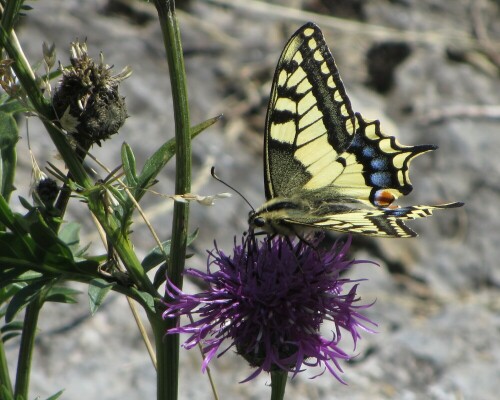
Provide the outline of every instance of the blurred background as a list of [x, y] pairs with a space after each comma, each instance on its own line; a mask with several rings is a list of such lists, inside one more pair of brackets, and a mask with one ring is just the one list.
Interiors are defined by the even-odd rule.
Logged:
[[[379, 325], [375, 335], [366, 334], [356, 348], [357, 357], [343, 365], [346, 387], [327, 373], [313, 380], [308, 379], [322, 370], [311, 370], [298, 375], [287, 387], [287, 399], [497, 399], [500, 388], [500, 210], [500, 1], [494, 0], [328, 0], [261, 1], [251, 0], [186, 0], [177, 2], [188, 80], [192, 125], [222, 113], [223, 119], [193, 141], [193, 193], [205, 195], [228, 191], [209, 176], [212, 164], [220, 177], [240, 190], [256, 208], [264, 201], [262, 162], [263, 130], [272, 77], [282, 48], [292, 33], [308, 20], [319, 25], [334, 56], [354, 109], [370, 119], [380, 119], [384, 133], [397, 136], [402, 145], [437, 144], [440, 149], [413, 161], [411, 175], [414, 191], [400, 204], [435, 204], [454, 201], [466, 202], [463, 208], [438, 212], [430, 219], [409, 223], [421, 236], [414, 239], [378, 239], [354, 237], [352, 257], [376, 261], [380, 266], [358, 265], [350, 273], [351, 278], [368, 278], [359, 291], [364, 303], [377, 302], [365, 313]], [[154, 5], [134, 0], [47, 0], [35, 3], [16, 30], [31, 63], [42, 60], [42, 42], [55, 43], [58, 61], [66, 65], [71, 41], [86, 39], [90, 55], [97, 58], [102, 50], [106, 64], [114, 65], [117, 72], [129, 64], [134, 74], [120, 86], [130, 115], [119, 135], [91, 152], [112, 169], [120, 164], [120, 145], [125, 141], [133, 147], [139, 169], [159, 145], [173, 136], [174, 128], [168, 71]], [[120, 399], [155, 398], [155, 373], [123, 297], [111, 295], [97, 315], [90, 317], [85, 287], [78, 287], [83, 291], [78, 306], [47, 304], [40, 317], [40, 333], [34, 358], [31, 398], [48, 396], [64, 388], [63, 399]], [[214, 239], [222, 249], [231, 250], [234, 236], [239, 237], [247, 228], [248, 205], [236, 195], [211, 207], [192, 204], [190, 229], [201, 228], [187, 266], [205, 269], [207, 251], [213, 248]], [[222, 399], [267, 399], [270, 379], [263, 375], [248, 384], [237, 384], [252, 372], [243, 360], [231, 352], [210, 364]], [[197, 350], [181, 351], [182, 368], [179, 396], [184, 399], [212, 399]], [[149, 194], [143, 204], [153, 225], [163, 240], [170, 237], [172, 200]], [[40, 123], [30, 117], [27, 127], [35, 157], [42, 168], [57, 155]], [[28, 197], [31, 167], [24, 127], [18, 153], [20, 169], [16, 179], [17, 195]], [[82, 243], [92, 243], [95, 253], [101, 250], [83, 205], [75, 200], [70, 212], [83, 223]], [[154, 241], [139, 220], [134, 227], [136, 248], [141, 256], [154, 246]], [[173, 195], [174, 162], [169, 163], [154, 190]], [[8, 341], [9, 361], [15, 365], [17, 343]], [[188, 281], [183, 288], [190, 293], [199, 289]], [[353, 352], [348, 342], [345, 351]]]

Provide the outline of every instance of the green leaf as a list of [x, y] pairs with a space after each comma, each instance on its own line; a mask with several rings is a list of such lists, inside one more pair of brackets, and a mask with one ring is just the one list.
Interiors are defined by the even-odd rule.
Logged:
[[81, 291], [65, 287], [60, 286], [56, 286], [51, 288], [46, 296], [45, 301], [55, 302], [69, 304], [73, 304], [78, 303], [76, 296], [82, 293]]
[[24, 322], [22, 321], [16, 320], [18, 321], [13, 321], [1, 327], [0, 332], [1, 340], [5, 343], [10, 339], [19, 336], [22, 332]]
[[22, 206], [29, 211], [33, 210], [34, 208], [34, 207], [28, 200], [21, 196], [19, 196], [19, 200]]
[[[52, 247], [56, 247], [60, 244], [64, 244], [64, 242], [60, 240], [54, 231], [48, 226], [39, 212], [36, 212], [36, 219], [30, 226], [29, 232], [35, 243], [42, 249], [49, 252]], [[67, 255], [70, 257], [71, 253], [68, 248]]]
[[82, 259], [80, 260], [76, 260], [76, 264], [75, 266], [77, 270], [88, 274], [96, 275], [97, 273], [98, 268], [101, 263], [93, 259]]
[[0, 328], [0, 332], [3, 334], [7, 332], [18, 330], [22, 330], [23, 326], [23, 321], [17, 320], [18, 321], [13, 321], [11, 322], [6, 324]]
[[[3, 335], [2, 335], [1, 339], [3, 343], [7, 343], [10, 339], [17, 337], [21, 335], [21, 332], [10, 332]], [[0, 397], [1, 398], [3, 399], [3, 397]]]
[[17, 292], [13, 297], [7, 308], [5, 318], [6, 322], [11, 322], [17, 314], [20, 311], [36, 298], [40, 293], [41, 291], [49, 281], [48, 279], [41, 279], [30, 284], [26, 286]]
[[[25, 285], [21, 286], [10, 282], [7, 284], [3, 286], [5, 287], [0, 287], [0, 305], [7, 302], [7, 301]], [[0, 318], [3, 317], [3, 316], [0, 308]]]
[[[159, 173], [167, 163], [175, 154], [175, 139], [171, 139], [165, 143], [149, 158], [147, 160], [140, 174], [137, 178], [137, 185], [134, 196], [138, 202], [144, 194], [145, 189], [151, 186]], [[190, 129], [191, 138], [195, 137], [204, 130], [219, 120], [223, 115], [218, 116], [203, 122]]]
[[33, 271], [27, 271], [19, 276], [18, 279], [19, 282], [28, 282], [37, 280], [43, 276], [41, 273]]
[[[167, 269], [167, 265], [168, 264], [164, 263], [159, 266], [160, 267], [156, 270], [153, 281], [153, 286], [157, 289], [166, 281]], [[186, 254], [186, 259], [187, 259], [191, 258], [194, 254]]]
[[116, 282], [107, 282], [106, 280], [99, 278], [90, 281], [89, 286], [88, 292], [90, 303], [90, 310], [92, 315], [94, 315], [102, 304], [105, 298], [108, 293], [116, 284]]
[[58, 392], [51, 396], [46, 399], [47, 400], [56, 400], [61, 396], [64, 391], [65, 390], [62, 390]]
[[0, 112], [13, 115], [19, 113], [30, 111], [30, 108], [20, 102], [16, 99], [10, 97], [4, 93], [3, 95], [0, 95]]
[[[0, 271], [7, 270], [16, 267], [19, 274], [24, 272], [31, 268], [37, 261], [35, 254], [35, 246], [31, 238], [26, 235], [22, 236], [8, 232], [9, 233], [0, 232], [0, 247], [1, 251], [0, 262]], [[2, 280], [0, 277], [0, 283]]]
[[12, 114], [0, 111], [0, 149], [11, 148], [15, 146], [18, 141], [19, 137], [17, 126], [15, 119]]
[[168, 264], [164, 263], [160, 265], [160, 267], [156, 270], [155, 275], [153, 280], [153, 284], [156, 289], [159, 289], [160, 285], [166, 281], [167, 269], [167, 265]]
[[[77, 250], [74, 254], [75, 259], [79, 259], [83, 258], [86, 254], [91, 245], [91, 243], [90, 242], [85, 245]], [[105, 255], [104, 258], [107, 258], [107, 255]], [[90, 259], [92, 257], [86, 257]]]
[[131, 148], [128, 144], [124, 142], [121, 149], [121, 155], [123, 168], [126, 177], [127, 185], [134, 187], [137, 185], [138, 179], [136, 170], [136, 166], [135, 157]]
[[[141, 263], [145, 271], [149, 271], [150, 270], [158, 265], [163, 262], [167, 261], [169, 260], [165, 260], [165, 254], [168, 255], [170, 254], [170, 239], [162, 243], [163, 253], [158, 245], [150, 251], [145, 257]], [[187, 245], [190, 245], [196, 238], [200, 229], [196, 229], [192, 234], [188, 236], [187, 241]]]
[[19, 137], [17, 124], [12, 114], [0, 112], [0, 151], [1, 165], [0, 188], [1, 194], [7, 199], [9, 199], [10, 195], [15, 188], [14, 185], [14, 179], [17, 159], [16, 150], [16, 144]]
[[[11, 291], [16, 289], [14, 284], [24, 283], [28, 284], [42, 277], [42, 274], [37, 272], [29, 271], [23, 273], [23, 270], [17, 267], [13, 268], [7, 269], [0, 269], [0, 288], [6, 290], [5, 296], [11, 297], [17, 290], [14, 292]], [[0, 305], [4, 300], [4, 296], [0, 290]]]
[[222, 114], [219, 115], [203, 122], [195, 126], [190, 128], [190, 132], [191, 138], [195, 137], [200, 133], [205, 130], [209, 127], [217, 122], [222, 118]]
[[37, 212], [38, 221], [31, 223], [29, 230], [31, 236], [38, 247], [39, 258], [44, 267], [53, 271], [55, 270], [59, 272], [64, 271], [74, 271], [75, 265], [73, 255], [70, 249], [54, 232], [46, 223], [40, 213]]
[[171, 240], [166, 240], [168, 241], [162, 242], [163, 253], [158, 245], [150, 251], [145, 257], [141, 263], [142, 266], [146, 272], [157, 266], [159, 264], [166, 261], [165, 256], [170, 254]]
[[134, 288], [132, 288], [132, 290], [137, 296], [141, 298], [143, 302], [143, 306], [146, 306], [149, 310], [150, 312], [154, 313], [156, 312], [155, 307], [155, 302], [153, 297], [150, 293], [146, 292], [140, 291]]
[[69, 247], [73, 254], [75, 254], [78, 252], [80, 239], [79, 237], [81, 225], [75, 222], [70, 222], [62, 225], [62, 226], [58, 234], [59, 239], [63, 242]]
[[[132, 193], [136, 201], [139, 202], [145, 194], [147, 189], [155, 183], [155, 179], [167, 163], [175, 154], [175, 139], [171, 139], [162, 145], [159, 149], [155, 151], [153, 155], [147, 159], [139, 176], [135, 176], [135, 184]], [[207, 128], [212, 125], [220, 119], [222, 114], [201, 123], [190, 129], [191, 138], [195, 138], [200, 133]], [[123, 214], [122, 222], [123, 226], [127, 226], [133, 211], [135, 208], [135, 204], [128, 198], [126, 203], [123, 207]], [[123, 160], [124, 165], [124, 169], [128, 168]], [[123, 154], [121, 159], [124, 159]]]
[[23, 226], [18, 224], [17, 220], [14, 214], [11, 210], [8, 203], [2, 195], [0, 195], [0, 222], [12, 231], [19, 234], [23, 234], [26, 233]]
[[145, 163], [137, 181], [137, 186], [134, 195], [138, 201], [143, 196], [144, 190], [153, 184], [157, 176], [166, 164], [172, 157], [175, 153], [175, 140], [171, 139], [160, 147]]

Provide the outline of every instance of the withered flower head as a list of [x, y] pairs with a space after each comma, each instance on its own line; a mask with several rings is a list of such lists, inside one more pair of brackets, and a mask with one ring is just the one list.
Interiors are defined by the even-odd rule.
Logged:
[[98, 63], [88, 56], [86, 43], [73, 42], [71, 48], [71, 67], [62, 69], [63, 77], [53, 96], [53, 106], [61, 126], [72, 135], [78, 144], [86, 149], [96, 142], [99, 146], [101, 141], [106, 139], [118, 132], [119, 128], [124, 124], [127, 114], [124, 98], [118, 92], [119, 83], [131, 75], [131, 71], [127, 66], [116, 76], [111, 75], [111, 67], [104, 64], [102, 54]]

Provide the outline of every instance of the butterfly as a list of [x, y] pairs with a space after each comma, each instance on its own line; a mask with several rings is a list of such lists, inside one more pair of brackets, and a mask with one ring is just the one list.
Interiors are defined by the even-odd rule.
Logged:
[[274, 77], [266, 119], [264, 147], [264, 174], [266, 202], [248, 216], [250, 229], [258, 228], [270, 234], [291, 235], [299, 236], [312, 230], [329, 230], [381, 237], [413, 237], [417, 234], [405, 225], [405, 221], [430, 216], [434, 210], [460, 207], [464, 203], [456, 202], [431, 206], [423, 205], [400, 207], [393, 204], [396, 199], [411, 192], [412, 188], [409, 177], [409, 166], [412, 158], [438, 148], [432, 145], [404, 146], [394, 138], [381, 132], [379, 120], [369, 121], [353, 111], [332, 55], [326, 44], [321, 30], [314, 23], [307, 23], [296, 32], [287, 43], [280, 57]]

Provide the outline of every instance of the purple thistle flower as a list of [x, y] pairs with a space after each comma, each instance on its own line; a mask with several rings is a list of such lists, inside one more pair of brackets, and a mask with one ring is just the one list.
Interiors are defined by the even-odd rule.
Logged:
[[[259, 243], [251, 233], [240, 245], [235, 244], [232, 257], [227, 255], [215, 245], [215, 249], [209, 253], [207, 273], [192, 269], [186, 270], [186, 274], [203, 280], [209, 287], [206, 291], [192, 295], [185, 294], [171, 283], [167, 282], [167, 296], [171, 299], [164, 314], [164, 318], [198, 314], [199, 318], [183, 326], [170, 329], [168, 334], [187, 333], [192, 334], [182, 346], [189, 349], [201, 342], [205, 357], [202, 367], [203, 371], [227, 338], [230, 342], [229, 346], [218, 355], [220, 356], [232, 347], [253, 366], [258, 369], [243, 382], [254, 379], [261, 371], [269, 372], [279, 369], [296, 374], [306, 366], [322, 366], [344, 384], [337, 371], [343, 372], [338, 361], [351, 359], [339, 346], [343, 330], [351, 334], [355, 347], [360, 336], [359, 329], [374, 332], [365, 325], [374, 323], [357, 311], [372, 305], [355, 305], [360, 300], [355, 293], [360, 282], [340, 277], [340, 273], [355, 264], [369, 262], [348, 260], [347, 253], [351, 243], [351, 237], [344, 244], [337, 242], [329, 251], [317, 249], [320, 239], [309, 245], [301, 242], [295, 243], [284, 237], [266, 238]], [[335, 328], [330, 338], [321, 336], [320, 327], [324, 320], [333, 321]], [[220, 268], [214, 272], [210, 271], [212, 264]], [[351, 288], [343, 294], [345, 285]]]

